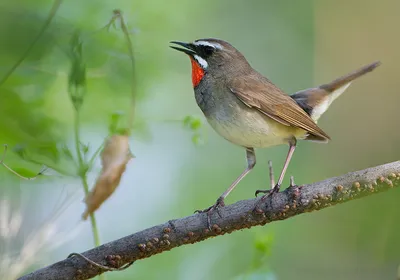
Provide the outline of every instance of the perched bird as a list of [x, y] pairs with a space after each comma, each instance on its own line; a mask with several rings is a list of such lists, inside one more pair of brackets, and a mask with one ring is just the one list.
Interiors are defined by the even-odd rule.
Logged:
[[[208, 220], [210, 225], [210, 216], [212, 211], [224, 205], [224, 200], [240, 181], [252, 170], [256, 163], [254, 148], [264, 148], [284, 144], [289, 144], [289, 150], [284, 165], [277, 182], [269, 193], [278, 192], [288, 166], [296, 147], [297, 140], [305, 140], [326, 143], [330, 138], [316, 123], [322, 114], [326, 111], [333, 101], [345, 91], [353, 80], [373, 70], [380, 65], [379, 61], [363, 67], [353, 72], [321, 86], [300, 91], [292, 95], [287, 95], [269, 80], [251, 67], [243, 55], [228, 42], [218, 39], [208, 38], [210, 39], [198, 39], [191, 43], [172, 41], [172, 48], [187, 54], [191, 60], [192, 72], [192, 80], [196, 102], [215, 131], [230, 142], [246, 149], [247, 167], [229, 187], [217, 200], [215, 204], [208, 208], [198, 212], [208, 212]], [[268, 192], [260, 199], [262, 201], [268, 196]]]

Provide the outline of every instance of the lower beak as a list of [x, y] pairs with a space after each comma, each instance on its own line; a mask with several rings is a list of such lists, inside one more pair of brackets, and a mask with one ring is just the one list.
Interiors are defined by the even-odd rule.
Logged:
[[187, 43], [175, 41], [172, 41], [169, 43], [178, 45], [182, 47], [178, 47], [174, 46], [169, 46], [174, 49], [185, 53], [191, 56], [195, 55], [196, 53], [194, 49], [194, 45], [190, 43]]

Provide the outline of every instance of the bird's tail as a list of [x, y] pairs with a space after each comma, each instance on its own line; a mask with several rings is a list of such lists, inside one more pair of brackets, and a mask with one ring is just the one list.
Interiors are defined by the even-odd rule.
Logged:
[[382, 63], [378, 62], [375, 62], [365, 66], [353, 72], [343, 76], [327, 84], [324, 84], [318, 87], [304, 90], [295, 93], [291, 96], [298, 104], [301, 107], [306, 111], [316, 123], [323, 113], [328, 109], [332, 102], [342, 94], [350, 85], [352, 81], [365, 74], [372, 71]]

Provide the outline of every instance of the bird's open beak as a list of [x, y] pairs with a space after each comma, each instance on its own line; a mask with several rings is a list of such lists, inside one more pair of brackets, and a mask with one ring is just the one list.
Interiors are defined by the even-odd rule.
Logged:
[[184, 47], [182, 48], [174, 46], [169, 46], [174, 49], [185, 53], [189, 55], [190, 56], [192, 56], [196, 54], [195, 47], [193, 44], [189, 43], [180, 42], [176, 41], [172, 41], [169, 43], [174, 44]]

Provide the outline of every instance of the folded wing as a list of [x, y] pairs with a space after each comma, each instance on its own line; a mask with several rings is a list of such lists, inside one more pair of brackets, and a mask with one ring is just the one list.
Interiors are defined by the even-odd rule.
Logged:
[[287, 95], [267, 79], [261, 76], [255, 75], [249, 75], [247, 76], [241, 76], [233, 79], [228, 83], [231, 92], [237, 96], [242, 102], [248, 106], [256, 109], [273, 119], [283, 124], [283, 125], [297, 127], [303, 129], [309, 133], [313, 140], [318, 141], [327, 141], [331, 138], [321, 129], [317, 125], [311, 118], [291, 97]]

